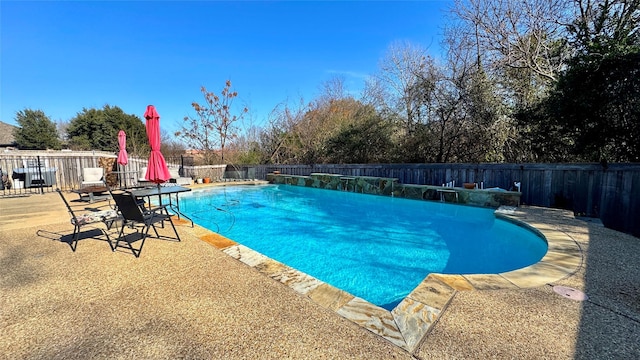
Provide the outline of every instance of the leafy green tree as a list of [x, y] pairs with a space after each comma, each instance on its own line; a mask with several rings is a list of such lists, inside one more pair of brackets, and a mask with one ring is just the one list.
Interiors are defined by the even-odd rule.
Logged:
[[14, 132], [15, 141], [20, 149], [36, 149], [40, 150], [49, 149], [60, 149], [61, 145], [56, 126], [44, 112], [40, 110], [25, 109], [18, 112], [15, 119], [19, 126]]
[[250, 142], [248, 149], [243, 149], [243, 151], [238, 151], [233, 162], [239, 164], [260, 164], [262, 159], [262, 153], [259, 146], [259, 142]]
[[520, 110], [514, 114], [520, 136], [520, 140], [514, 145], [516, 154], [514, 157], [516, 161], [525, 162], [557, 162], [578, 161], [572, 156], [573, 148], [573, 141], [569, 135], [564, 131], [564, 127], [557, 117], [550, 116], [552, 104], [546, 99]]
[[572, 135], [574, 142], [574, 154], [580, 159], [588, 161], [640, 162], [640, 0], [607, 0], [591, 1], [575, 0], [581, 13], [569, 28], [577, 54], [570, 63], [567, 71], [563, 74], [551, 99], [550, 114], [559, 118], [566, 127], [566, 132]]
[[548, 101], [548, 109], [550, 117], [558, 119], [563, 127], [563, 134], [570, 138], [573, 158], [581, 161], [640, 162], [640, 52], [625, 54], [611, 54], [596, 62], [579, 57], [561, 78], [555, 91]]
[[480, 68], [476, 71], [472, 72], [461, 85], [464, 111], [461, 116], [467, 119], [462, 137], [458, 143], [456, 151], [459, 160], [471, 162], [505, 162], [509, 155], [509, 146], [513, 141], [514, 123], [509, 116], [509, 110], [500, 94], [499, 84]]
[[539, 104], [520, 114], [521, 126], [528, 128], [530, 139], [537, 139], [531, 143], [536, 158], [553, 161], [584, 161], [633, 162], [640, 161], [640, 32], [640, 1], [612, 0], [585, 1], [575, 0], [578, 16], [568, 28], [571, 35], [570, 43], [574, 49], [574, 56], [560, 77], [549, 97]]
[[145, 126], [140, 117], [130, 114], [125, 114], [123, 110], [116, 106], [105, 105], [102, 109], [84, 109], [73, 118], [68, 125], [67, 132], [70, 147], [77, 150], [98, 150], [114, 152], [118, 152], [118, 139], [117, 135], [120, 130], [124, 130], [127, 135], [127, 151], [132, 155], [143, 156], [148, 153], [149, 149]]
[[343, 127], [356, 122], [360, 121], [359, 114], [362, 109], [362, 104], [356, 100], [350, 97], [342, 98], [322, 98], [312, 103], [300, 122], [294, 129], [300, 145], [298, 149], [298, 153], [303, 162], [308, 164], [325, 162], [324, 156], [327, 140], [338, 132]]
[[325, 156], [325, 161], [329, 163], [375, 163], [388, 162], [390, 158], [389, 153], [393, 148], [393, 143], [391, 138], [393, 129], [390, 123], [379, 116], [375, 111], [372, 106], [362, 106], [354, 115], [354, 121], [343, 125], [338, 132], [327, 140], [324, 146]]

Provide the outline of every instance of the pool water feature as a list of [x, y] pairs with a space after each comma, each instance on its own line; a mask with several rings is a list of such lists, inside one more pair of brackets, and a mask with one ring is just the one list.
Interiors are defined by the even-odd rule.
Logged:
[[193, 218], [196, 223], [276, 260], [388, 310], [392, 309], [418, 285], [430, 273], [458, 274], [499, 273], [526, 267], [539, 261], [547, 251], [547, 243], [534, 232], [504, 220], [496, 219], [492, 209], [453, 205], [444, 203], [421, 201], [283, 185], [224, 187], [192, 192], [181, 197], [181, 210]]

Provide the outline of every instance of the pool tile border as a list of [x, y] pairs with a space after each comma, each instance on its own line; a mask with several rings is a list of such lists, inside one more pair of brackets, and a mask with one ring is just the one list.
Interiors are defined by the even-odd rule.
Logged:
[[197, 231], [199, 238], [265, 275], [284, 284], [300, 294], [306, 296], [319, 305], [351, 321], [409, 352], [414, 352], [443, 312], [457, 291], [516, 289], [539, 287], [563, 279], [575, 273], [583, 264], [583, 254], [578, 244], [566, 234], [544, 223], [542, 217], [527, 213], [526, 209], [506, 207], [495, 210], [496, 217], [510, 221], [539, 233], [548, 242], [548, 250], [544, 257], [537, 263], [521, 269], [497, 274], [474, 274], [468, 275], [430, 274], [404, 299], [393, 310], [389, 311], [270, 258], [247, 247], [203, 228]]

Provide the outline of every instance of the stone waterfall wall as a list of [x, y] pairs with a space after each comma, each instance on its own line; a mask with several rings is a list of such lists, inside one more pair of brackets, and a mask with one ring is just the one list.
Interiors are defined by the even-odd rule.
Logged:
[[508, 191], [501, 189], [471, 189], [425, 185], [403, 184], [398, 183], [398, 179], [392, 178], [368, 177], [353, 177], [334, 174], [313, 173], [308, 176], [284, 175], [270, 172], [267, 176], [267, 182], [274, 184], [285, 184], [290, 185], [377, 195], [390, 196], [410, 199], [438, 201], [485, 207], [496, 208], [503, 206], [519, 206], [521, 192]]

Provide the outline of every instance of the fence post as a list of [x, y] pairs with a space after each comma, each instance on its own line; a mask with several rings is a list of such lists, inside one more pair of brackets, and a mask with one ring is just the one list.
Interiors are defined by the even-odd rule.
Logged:
[[42, 176], [42, 167], [41, 162], [40, 155], [37, 155], [37, 169], [39, 181], [39, 184], [40, 194], [44, 194], [44, 190], [43, 188], [44, 184], [44, 180]]

